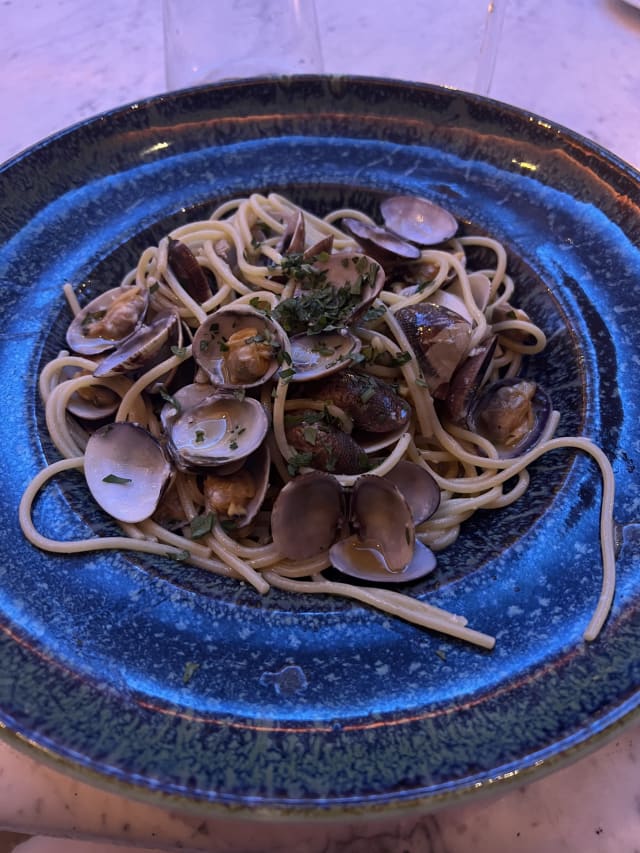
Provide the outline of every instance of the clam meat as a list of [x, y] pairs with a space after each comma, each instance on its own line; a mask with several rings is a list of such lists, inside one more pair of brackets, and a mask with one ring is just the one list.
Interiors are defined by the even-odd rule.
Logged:
[[537, 444], [549, 420], [552, 410], [551, 400], [542, 387], [535, 382], [521, 378], [506, 378], [490, 385], [473, 403], [468, 414], [468, 423], [470, 428], [489, 440], [495, 447], [500, 458], [512, 458], [526, 452]]
[[289, 346], [285, 333], [272, 319], [248, 305], [239, 305], [232, 308], [222, 308], [215, 312], [198, 328], [193, 341], [193, 353], [196, 363], [206, 372], [212, 383], [221, 387], [234, 389], [255, 387], [264, 383], [272, 377], [283, 363], [282, 353], [287, 353]]
[[74, 318], [67, 330], [66, 339], [70, 349], [83, 355], [93, 355], [110, 350], [125, 340], [142, 324], [148, 308], [149, 300], [149, 292], [146, 286], [135, 284], [130, 286], [122, 286], [106, 291], [89, 302]]

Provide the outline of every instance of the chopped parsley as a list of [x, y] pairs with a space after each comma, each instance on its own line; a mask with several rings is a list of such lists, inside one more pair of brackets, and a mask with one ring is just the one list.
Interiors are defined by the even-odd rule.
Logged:
[[181, 550], [179, 551], [174, 551], [166, 552], [166, 556], [174, 561], [183, 562], [190, 558], [190, 552], [187, 550]]
[[376, 392], [376, 387], [372, 384], [367, 387], [360, 395], [360, 399], [363, 404], [369, 401], [373, 396]]
[[249, 303], [254, 309], [259, 311], [269, 316], [270, 312], [270, 307], [268, 302], [257, 297], [253, 297], [249, 302]]
[[176, 414], [181, 414], [182, 409], [178, 401], [171, 395], [168, 392], [164, 387], [159, 388], [159, 393], [162, 399], [176, 410]]
[[279, 375], [281, 380], [286, 384], [292, 379], [296, 372], [294, 368], [288, 368], [281, 371]]
[[303, 436], [305, 441], [309, 444], [313, 446], [315, 445], [318, 437], [318, 431], [316, 427], [310, 425], [303, 428]]
[[190, 524], [190, 536], [192, 540], [195, 540], [201, 538], [211, 532], [215, 519], [215, 514], [212, 512], [194, 517]]
[[328, 272], [313, 265], [310, 259], [306, 259], [301, 255], [293, 254], [282, 259], [282, 271], [300, 284], [296, 295], [279, 303], [272, 313], [288, 334], [304, 333], [312, 334], [341, 329], [345, 326], [361, 300], [361, 295], [364, 288], [373, 284], [379, 268], [377, 264], [368, 260], [365, 256], [356, 256], [342, 259], [342, 265], [348, 268], [352, 263], [354, 268], [354, 279], [350, 282], [345, 281], [342, 285], [334, 286], [328, 280]]
[[196, 663], [197, 662], [188, 661], [184, 667], [182, 679], [183, 684], [186, 685], [190, 682], [194, 675], [196, 671], [200, 668], [200, 664]]
[[114, 474], [109, 474], [102, 478], [102, 482], [113, 484], [124, 485], [132, 482], [131, 478], [122, 477]]
[[297, 452], [290, 457], [287, 464], [288, 471], [291, 476], [295, 476], [299, 471], [300, 468], [309, 467], [313, 457], [312, 452]]

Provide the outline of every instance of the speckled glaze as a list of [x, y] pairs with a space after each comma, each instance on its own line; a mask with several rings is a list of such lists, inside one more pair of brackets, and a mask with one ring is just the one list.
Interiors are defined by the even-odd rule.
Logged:
[[[199, 811], [249, 811], [253, 816], [322, 817], [434, 806], [553, 768], [588, 749], [638, 714], [640, 673], [640, 443], [636, 378], [639, 363], [640, 187], [634, 170], [568, 131], [493, 101], [433, 87], [354, 78], [301, 78], [228, 84], [161, 97], [96, 118], [37, 146], [0, 170], [0, 285], [2, 289], [0, 464], [1, 477], [0, 648], [0, 724], [5, 735], [72, 771], [139, 797], [169, 799]], [[55, 453], [46, 436], [35, 382], [40, 365], [60, 347], [67, 318], [60, 287], [68, 280], [92, 293], [115, 284], [147, 243], [226, 198], [256, 191], [281, 191], [321, 213], [342, 203], [374, 210], [382, 192], [421, 193], [446, 206], [461, 220], [506, 242], [520, 301], [547, 332], [550, 348], [528, 370], [545, 384], [562, 416], [560, 432], [586, 434], [606, 450], [617, 475], [618, 585], [613, 611], [601, 637], [589, 646], [581, 638], [597, 599], [601, 576], [598, 537], [600, 482], [595, 464], [572, 452], [555, 452], [531, 468], [532, 484], [525, 498], [508, 510], [475, 516], [430, 578], [406, 591], [468, 616], [473, 627], [498, 636], [494, 652], [478, 650], [343, 601], [270, 592], [267, 596], [174, 562], [110, 554], [71, 557], [42, 554], [22, 540], [16, 509], [26, 483]], [[108, 522], [88, 501], [80, 476], [73, 474], [46, 489], [35, 510], [42, 531], [68, 538], [109, 530]]]

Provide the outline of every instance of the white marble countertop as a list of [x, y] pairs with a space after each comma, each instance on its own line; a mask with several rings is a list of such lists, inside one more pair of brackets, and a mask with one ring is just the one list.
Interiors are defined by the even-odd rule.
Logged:
[[[498, 799], [471, 801], [435, 814], [382, 823], [253, 827], [245, 822], [202, 820], [122, 798], [71, 779], [0, 743], [0, 829], [73, 838], [89, 838], [146, 848], [221, 851], [358, 851], [480, 853], [498, 850], [627, 853], [640, 849], [640, 726], [636, 725], [579, 762], [523, 787], [516, 784]], [[165, 91], [160, 0], [112, 0], [106, 5], [87, 0], [0, 0], [0, 163], [49, 134], [105, 109]], [[618, 0], [511, 0], [507, 7], [489, 94], [574, 129], [640, 168], [640, 11]], [[484, 0], [452, 0], [448, 3], [379, 0], [371, 4], [317, 0], [325, 71], [379, 75], [474, 88], [487, 4]]]

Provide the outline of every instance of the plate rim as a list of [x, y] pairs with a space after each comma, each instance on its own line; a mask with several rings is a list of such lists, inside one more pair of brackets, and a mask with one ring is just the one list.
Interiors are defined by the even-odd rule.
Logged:
[[[244, 817], [273, 819], [326, 818], [368, 816], [381, 809], [385, 815], [417, 810], [433, 809], [461, 801], [478, 792], [478, 786], [468, 786], [412, 799], [381, 804], [380, 808], [366, 803], [355, 806], [330, 804], [329, 808], [311, 807], [307, 809], [264, 806], [255, 809], [246, 804], [232, 805], [163, 792], [104, 775], [83, 764], [76, 764], [42, 745], [27, 741], [19, 734], [0, 724], [0, 738], [24, 753], [70, 775], [100, 787], [157, 805], [171, 805], [199, 813], [240, 814]], [[127, 114], [133, 109], [144, 111], [155, 105], [213, 89], [278, 82], [280, 77], [258, 77], [184, 89], [152, 96], [114, 108], [82, 120], [50, 135], [15, 155], [0, 166], [0, 176], [14, 165], [53, 143], [74, 134], [80, 129]], [[536, 766], [524, 767], [518, 774], [518, 785], [532, 780], [572, 762], [601, 746], [640, 717], [640, 704], [602, 729], [556, 753]], [[591, 140], [554, 122], [547, 122], [558, 134], [601, 158], [633, 180], [640, 181], [640, 173], [630, 164]], [[326, 80], [330, 78], [348, 84], [351, 80], [363, 84], [389, 84], [451, 94], [452, 90], [433, 85], [384, 78], [346, 75], [302, 75], [285, 80]], [[536, 117], [532, 112], [459, 89], [453, 92], [482, 105], [493, 105], [508, 111], [520, 119]], [[502, 775], [484, 782], [480, 787], [485, 794], [503, 790], [510, 781], [509, 777]]]

